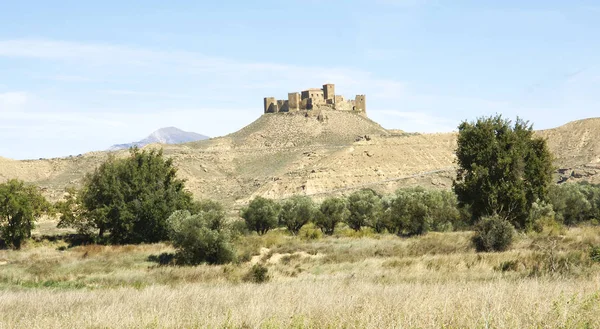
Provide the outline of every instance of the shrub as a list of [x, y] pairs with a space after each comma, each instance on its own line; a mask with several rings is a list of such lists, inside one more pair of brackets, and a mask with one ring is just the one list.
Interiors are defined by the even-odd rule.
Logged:
[[495, 251], [504, 251], [508, 249], [512, 243], [515, 235], [515, 230], [511, 223], [495, 214], [494, 216], [484, 217], [478, 222], [475, 228], [476, 232], [473, 241], [477, 251], [482, 251], [486, 252]]
[[289, 199], [284, 201], [279, 214], [279, 224], [287, 227], [287, 228], [292, 234], [297, 235], [300, 229], [307, 223], [314, 219], [316, 210], [313, 201], [309, 197], [303, 196], [294, 196]]
[[228, 234], [221, 225], [215, 226], [215, 218], [214, 213], [207, 212], [203, 212], [193, 215], [188, 211], [176, 211], [168, 218], [169, 230], [169, 236], [174, 247], [178, 249], [177, 257], [180, 262], [186, 264], [193, 265], [205, 262], [211, 264], [220, 264], [230, 262], [234, 259], [234, 252], [230, 242], [230, 238]]
[[336, 225], [340, 222], [346, 221], [351, 212], [347, 209], [346, 201], [341, 198], [331, 197], [326, 199], [322, 202], [320, 206], [319, 211], [315, 216], [314, 220], [315, 226], [321, 229], [322, 232], [328, 235], [333, 235]]
[[581, 222], [600, 217], [600, 186], [584, 183], [574, 183], [572, 184], [562, 184], [551, 188], [549, 195], [549, 199], [558, 220], [562, 222], [566, 225], [575, 225]]
[[308, 225], [303, 226], [300, 230], [298, 234], [299, 237], [306, 240], [316, 240], [322, 238], [323, 234], [323, 232], [315, 227], [315, 226], [309, 223]]
[[194, 206], [191, 193], [185, 190], [184, 181], [176, 178], [176, 170], [171, 159], [164, 159], [162, 151], [141, 151], [137, 148], [131, 148], [129, 157], [122, 159], [110, 158], [91, 174], [85, 176], [81, 190], [71, 192], [66, 199], [57, 205], [62, 215], [58, 227], [74, 227], [84, 234], [98, 233], [98, 237], [102, 239], [105, 233], [109, 234], [108, 241], [114, 243], [137, 243], [162, 241], [168, 238], [167, 218], [176, 210], [193, 210]]
[[277, 203], [270, 199], [268, 199], [258, 196], [252, 200], [248, 206], [241, 211], [241, 217], [244, 219], [249, 230], [256, 231], [259, 235], [263, 235], [271, 229], [277, 227], [278, 221], [278, 216], [280, 211], [280, 207]]
[[388, 224], [388, 230], [400, 235], [417, 235], [426, 233], [431, 230], [436, 231], [448, 231], [453, 229], [456, 223], [460, 221], [461, 217], [460, 211], [458, 210], [456, 196], [447, 191], [428, 190], [419, 187], [415, 188], [401, 189], [396, 191], [395, 197], [389, 201]]
[[268, 268], [265, 266], [260, 264], [256, 264], [252, 266], [252, 267], [244, 277], [244, 281], [256, 283], [262, 283], [266, 282], [270, 280], [270, 277], [268, 273]]
[[25, 186], [23, 182], [14, 179], [0, 185], [0, 240], [7, 246], [16, 249], [20, 249], [24, 239], [31, 237], [31, 231], [34, 227], [36, 218], [50, 210], [50, 205], [37, 189], [33, 186]]
[[590, 252], [589, 255], [591, 260], [595, 262], [600, 263], [600, 246], [593, 246], [590, 248]]
[[367, 225], [376, 221], [378, 216], [381, 214], [382, 205], [380, 196], [375, 191], [368, 189], [364, 189], [355, 192], [350, 195], [347, 200], [348, 202], [347, 206], [350, 213], [346, 220], [349, 227], [358, 232], [362, 227]]

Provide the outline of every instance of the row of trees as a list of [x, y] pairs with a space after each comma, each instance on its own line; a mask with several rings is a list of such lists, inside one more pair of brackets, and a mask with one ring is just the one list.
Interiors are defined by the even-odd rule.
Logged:
[[293, 234], [297, 234], [304, 225], [311, 222], [325, 234], [332, 235], [338, 223], [344, 223], [353, 230], [358, 231], [365, 227], [369, 227], [380, 234], [385, 231], [404, 236], [408, 236], [425, 233], [429, 231], [447, 231], [457, 227], [464, 226], [455, 195], [449, 191], [429, 190], [418, 188], [400, 189], [393, 195], [382, 196], [370, 189], [364, 189], [353, 193], [346, 197], [331, 197], [326, 199], [319, 205], [315, 204], [310, 197], [302, 196], [294, 196], [280, 203], [273, 200], [257, 197], [250, 202], [249, 206], [242, 210], [241, 215], [249, 229], [255, 231], [259, 234], [264, 234], [269, 230], [280, 226], [285, 227]]
[[[564, 187], [551, 188], [551, 156], [544, 140], [534, 136], [531, 125], [519, 119], [513, 124], [500, 116], [462, 123], [459, 127], [456, 155], [459, 168], [452, 193], [447, 191], [431, 191], [420, 188], [400, 189], [393, 195], [382, 196], [370, 189], [358, 191], [345, 198], [330, 198], [317, 205], [308, 197], [296, 196], [280, 203], [259, 197], [254, 199], [241, 213], [248, 228], [261, 234], [281, 224], [295, 235], [307, 222], [312, 222], [326, 234], [333, 234], [339, 222], [355, 230], [368, 226], [379, 232], [385, 231], [404, 236], [447, 230], [468, 225], [477, 226], [483, 235], [490, 236], [491, 229], [506, 231], [509, 226], [521, 230], [530, 229], [541, 218], [551, 217], [566, 224], [574, 224], [600, 215], [600, 194], [597, 187], [590, 185], [568, 185]], [[164, 158], [162, 151], [142, 151], [133, 147], [128, 158], [110, 158], [91, 174], [86, 175], [81, 189], [69, 191], [66, 198], [54, 207], [60, 215], [59, 227], [73, 227], [80, 233], [108, 243], [147, 243], [170, 240], [182, 248], [200, 237], [209, 244], [220, 245], [227, 240], [225, 214], [221, 206], [213, 202], [194, 202], [190, 192], [185, 190], [184, 181], [177, 178], [172, 160]], [[19, 249], [22, 240], [30, 236], [34, 218], [45, 211], [50, 211], [50, 206], [33, 187], [24, 186], [22, 182], [11, 181], [0, 186], [0, 238], [8, 245]], [[228, 252], [220, 250], [221, 258]], [[195, 232], [194, 239], [188, 233]], [[198, 249], [207, 250], [207, 245]]]

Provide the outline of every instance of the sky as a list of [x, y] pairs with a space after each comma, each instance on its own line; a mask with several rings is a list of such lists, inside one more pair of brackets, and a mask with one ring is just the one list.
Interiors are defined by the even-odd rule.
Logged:
[[367, 94], [367, 115], [384, 127], [414, 132], [453, 132], [461, 121], [499, 113], [510, 119], [520, 117], [530, 121], [536, 129], [552, 128], [574, 120], [600, 115], [600, 1], [529, 0], [525, 1], [400, 0], [170, 1], [68, 1], [0, 1], [0, 158], [31, 159], [65, 156], [106, 149], [114, 144], [140, 140], [158, 128], [172, 126], [214, 137], [229, 134], [257, 119], [263, 112], [263, 97], [288, 98], [286, 93], [336, 83], [336, 93], [352, 98], [357, 94]]

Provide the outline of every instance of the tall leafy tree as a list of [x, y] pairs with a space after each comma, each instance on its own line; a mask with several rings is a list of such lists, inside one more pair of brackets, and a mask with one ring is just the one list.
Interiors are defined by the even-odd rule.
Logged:
[[331, 197], [324, 200], [321, 204], [319, 210], [316, 215], [314, 219], [315, 225], [320, 228], [322, 232], [328, 235], [333, 235], [337, 223], [346, 221], [350, 213], [347, 207], [345, 199], [335, 197]]
[[142, 151], [137, 148], [131, 148], [129, 157], [121, 159], [110, 158], [91, 174], [87, 175], [80, 191], [70, 193], [66, 200], [59, 204], [59, 209], [62, 214], [59, 226], [74, 227], [85, 233], [97, 232], [101, 239], [106, 233], [108, 241], [112, 243], [137, 243], [162, 241], [168, 238], [167, 218], [176, 210], [192, 210], [197, 207], [193, 202], [191, 193], [185, 189], [183, 180], [176, 178], [176, 171], [171, 159], [165, 159], [161, 150]]
[[247, 207], [242, 210], [240, 215], [245, 221], [247, 228], [256, 232], [261, 235], [264, 234], [270, 230], [277, 227], [278, 221], [278, 216], [281, 209], [280, 205], [275, 201], [258, 196], [251, 201]]
[[377, 221], [377, 217], [381, 215], [382, 207], [381, 197], [374, 191], [370, 189], [362, 189], [349, 195], [347, 199], [347, 207], [350, 213], [346, 220], [349, 227], [358, 232], [363, 226], [368, 226]]
[[0, 185], [0, 238], [8, 246], [15, 249], [20, 249], [24, 240], [31, 237], [31, 232], [35, 225], [36, 219], [44, 213], [50, 210], [50, 205], [41, 194], [36, 187], [26, 185], [21, 181], [14, 179]]
[[518, 117], [514, 123], [497, 115], [497, 116], [480, 118], [475, 122], [462, 122], [459, 126], [456, 155], [459, 168], [453, 187], [460, 205], [469, 208], [474, 222], [482, 217], [496, 214], [509, 221], [517, 228], [526, 228], [527, 220], [533, 202], [546, 199], [552, 176], [552, 158], [544, 139], [534, 137], [532, 126]]
[[281, 207], [281, 210], [279, 214], [279, 223], [287, 228], [292, 234], [297, 235], [302, 226], [303, 226], [314, 219], [316, 213], [316, 209], [312, 199], [306, 196], [301, 196], [294, 196], [284, 201]]

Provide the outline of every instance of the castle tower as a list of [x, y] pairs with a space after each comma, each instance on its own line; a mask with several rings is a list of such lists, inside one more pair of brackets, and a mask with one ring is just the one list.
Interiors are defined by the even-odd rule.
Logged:
[[354, 108], [355, 111], [359, 111], [366, 112], [366, 96], [364, 95], [356, 95], [355, 101]]
[[265, 97], [264, 100], [264, 113], [277, 113], [277, 100], [274, 98], [276, 97]]
[[323, 87], [324, 99], [326, 104], [335, 104], [335, 85], [333, 84], [324, 84]]
[[289, 111], [291, 112], [300, 110], [300, 93], [294, 92], [296, 93], [288, 93], [288, 103]]

